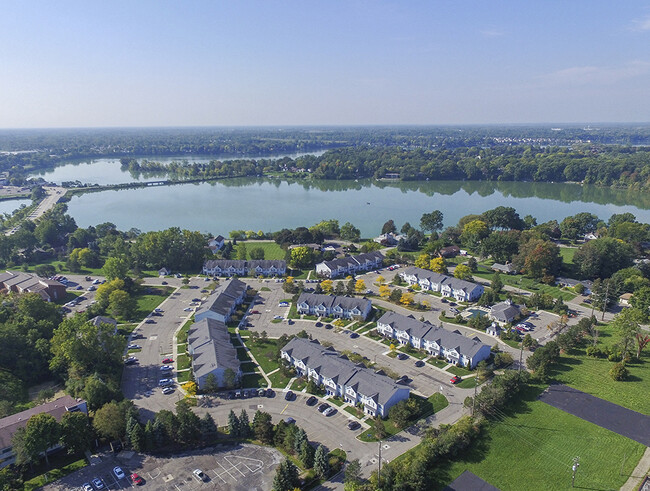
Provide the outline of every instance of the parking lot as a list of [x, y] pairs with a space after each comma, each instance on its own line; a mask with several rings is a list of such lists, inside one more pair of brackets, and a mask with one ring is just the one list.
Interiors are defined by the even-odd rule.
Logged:
[[[88, 483], [95, 477], [101, 478], [106, 489], [113, 490], [134, 487], [129, 478], [132, 473], [137, 473], [143, 480], [143, 485], [137, 487], [154, 490], [169, 491], [187, 491], [200, 489], [247, 490], [270, 490], [277, 465], [284, 460], [283, 455], [275, 449], [245, 444], [241, 445], [221, 445], [167, 457], [144, 456], [130, 452], [124, 452], [115, 457], [111, 455], [104, 455], [100, 463], [85, 468], [43, 488], [45, 490], [81, 490], [84, 483]], [[117, 480], [111, 469], [118, 464], [128, 477]], [[203, 482], [193, 474], [194, 469], [201, 469], [207, 478]]]

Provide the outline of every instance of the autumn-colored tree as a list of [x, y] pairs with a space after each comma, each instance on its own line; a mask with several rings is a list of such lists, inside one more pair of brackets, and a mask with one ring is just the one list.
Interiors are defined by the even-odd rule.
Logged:
[[468, 265], [461, 264], [457, 266], [456, 267], [454, 271], [454, 277], [464, 280], [471, 280], [472, 278], [472, 272]]
[[379, 288], [379, 294], [382, 298], [386, 298], [390, 296], [391, 292], [391, 288], [386, 285], [381, 285]]
[[333, 289], [333, 284], [332, 280], [323, 280], [320, 284], [321, 287], [323, 291], [324, 292], [328, 294], [332, 293]]
[[358, 293], [362, 293], [366, 291], [366, 287], [365, 283], [363, 279], [357, 279], [355, 285], [355, 291]]
[[447, 274], [447, 266], [445, 261], [444, 258], [440, 257], [436, 257], [436, 258], [430, 260], [429, 266], [428, 270], [429, 269], [437, 273], [443, 274]]
[[400, 303], [407, 306], [413, 304], [414, 301], [413, 294], [409, 292], [406, 292], [402, 294], [400, 299]]
[[384, 284], [386, 280], [385, 279], [384, 277], [380, 275], [380, 276], [377, 277], [376, 282], [377, 284], [382, 285]]
[[420, 254], [416, 260], [415, 261], [415, 266], [419, 268], [425, 269], [429, 269], [430, 257], [428, 254]]

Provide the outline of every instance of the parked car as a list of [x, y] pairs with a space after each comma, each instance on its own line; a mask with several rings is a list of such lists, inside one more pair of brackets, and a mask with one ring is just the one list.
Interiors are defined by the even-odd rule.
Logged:
[[325, 323], [325, 328], [327, 329], [331, 329], [333, 328], [332, 324], [328, 324], [330, 323], [326, 324]]
[[348, 429], [351, 430], [355, 430], [359, 428], [361, 426], [359, 422], [355, 421], [349, 421], [347, 425]]
[[320, 322], [316, 322], [315, 325], [317, 327], [321, 327], [323, 326], [322, 322], [318, 321]]
[[126, 347], [129, 349], [141, 349], [141, 346], [140, 346], [136, 344], [130, 344]]
[[160, 379], [159, 384], [159, 385], [164, 387], [167, 386], [172, 386], [174, 382], [173, 381], [172, 379], [166, 378], [164, 379]]
[[295, 394], [290, 390], [286, 392], [285, 396], [285, 400], [290, 401], [294, 400], [295, 398]]
[[288, 417], [284, 419], [284, 422], [289, 425], [292, 424], [293, 424], [297, 421], [295, 419], [291, 417]]
[[258, 396], [261, 397], [265, 397], [266, 393], [266, 389], [262, 388], [261, 387], [258, 391]]
[[417, 367], [421, 367], [425, 365], [425, 363], [421, 360], [419, 360], [415, 362], [415, 366]]
[[261, 313], [257, 310], [253, 310], [249, 313], [254, 314], [259, 314]]
[[145, 482], [144, 481], [137, 473], [133, 473], [130, 477], [133, 484], [137, 485], [141, 485]]
[[359, 334], [355, 332], [351, 332], [353, 333], [350, 333], [350, 338], [354, 339], [359, 337]]
[[323, 412], [331, 406], [327, 403], [323, 403], [318, 406], [317, 410], [322, 413]]
[[91, 285], [92, 286], [89, 286], [86, 290], [89, 292], [94, 291], [96, 290], [95, 286]]
[[137, 358], [132, 356], [126, 359], [124, 363], [126, 364], [124, 365], [131, 365], [136, 363], [137, 362]]
[[154, 324], [155, 322], [156, 321], [152, 319], [148, 319], [144, 322], [147, 324]]
[[203, 482], [207, 482], [208, 478], [208, 477], [203, 471], [199, 469], [195, 469], [192, 474], [194, 475], [196, 479]]
[[318, 400], [315, 396], [311, 396], [307, 399], [306, 403], [308, 406], [312, 406], [316, 404]]
[[126, 477], [125, 474], [121, 468], [122, 467], [116, 466], [113, 468], [113, 472], [115, 476], [118, 480]]
[[327, 417], [328, 417], [336, 413], [337, 410], [331, 406], [323, 411], [323, 415]]
[[266, 396], [267, 398], [271, 398], [275, 397], [275, 391], [273, 389], [269, 388], [267, 389], [266, 390]]
[[404, 353], [399, 353], [398, 352], [397, 357], [399, 360], [404, 360], [408, 359], [408, 355], [407, 355]]
[[173, 367], [169, 365], [164, 365], [160, 367], [161, 372], [162, 371], [169, 371], [173, 369]]
[[163, 388], [162, 393], [166, 395], [170, 394], [174, 392], [174, 388], [168, 386]]
[[460, 376], [456, 375], [455, 376], [451, 378], [450, 382], [451, 384], [455, 384], [461, 381], [462, 380]]
[[281, 302], [277, 305], [280, 307], [288, 307], [289, 305], [289, 303], [287, 302]]
[[164, 358], [162, 361], [162, 363], [166, 364], [169, 363], [173, 363], [174, 360], [173, 359], [168, 357], [169, 358]]
[[94, 491], [94, 489], [90, 483], [84, 483], [82, 486], [83, 491]]
[[105, 486], [103, 482], [100, 478], [93, 478], [91, 481], [96, 490], [101, 490], [105, 488]]

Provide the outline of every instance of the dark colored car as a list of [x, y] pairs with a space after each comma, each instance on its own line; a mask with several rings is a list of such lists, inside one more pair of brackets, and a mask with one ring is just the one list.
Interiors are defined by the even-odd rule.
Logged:
[[462, 380], [460, 376], [456, 375], [450, 380], [451, 385], [452, 384], [455, 384], [461, 381]]
[[398, 353], [397, 358], [400, 360], [404, 360], [408, 359], [408, 355], [407, 355], [403, 353]]
[[359, 337], [359, 334], [355, 332], [353, 332], [350, 334], [350, 338], [354, 339]]
[[267, 398], [271, 398], [275, 397], [275, 391], [272, 389], [270, 388], [266, 390], [266, 396]]
[[315, 325], [317, 327], [321, 327], [323, 326], [322, 322], [316, 322]]
[[327, 403], [323, 403], [319, 405], [317, 409], [318, 409], [318, 411], [322, 413], [323, 412], [331, 406]]
[[348, 429], [351, 430], [355, 430], [359, 428], [361, 426], [359, 422], [355, 421], [350, 421], [347, 425]]
[[328, 323], [328, 324], [325, 325], [325, 328], [328, 329], [332, 329], [333, 327], [332, 325]]
[[415, 362], [415, 366], [417, 367], [421, 367], [425, 365], [425, 363], [421, 360], [419, 360]]
[[306, 403], [308, 406], [312, 406], [316, 404], [318, 400], [315, 396], [311, 396], [307, 399]]
[[290, 401], [294, 400], [295, 398], [295, 394], [290, 390], [286, 392], [285, 396], [285, 400]]

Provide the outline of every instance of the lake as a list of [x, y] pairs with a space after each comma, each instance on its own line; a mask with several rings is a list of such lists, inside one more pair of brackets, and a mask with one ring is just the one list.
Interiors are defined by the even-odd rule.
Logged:
[[[132, 182], [146, 182], [157, 181], [165, 177], [164, 173], [154, 175], [138, 174], [132, 174], [128, 171], [121, 170], [120, 158], [101, 158], [99, 159], [83, 160], [66, 163], [51, 170], [34, 172], [31, 176], [42, 177], [49, 182], [60, 184], [67, 181], [79, 181], [83, 184], [95, 184], [108, 185]], [[190, 156], [164, 157], [160, 156], [136, 157], [140, 160], [145, 158], [149, 160], [168, 164], [173, 161], [193, 163], [205, 163], [215, 160], [226, 161], [245, 158], [250, 159], [266, 159], [273, 160], [286, 157], [295, 158], [306, 155], [320, 156], [328, 150], [303, 153], [285, 153], [276, 155], [236, 157], [223, 155], [219, 156]]]
[[614, 213], [632, 212], [641, 222], [650, 222], [650, 196], [646, 193], [574, 184], [457, 181], [393, 182], [371, 180], [353, 181], [293, 181], [257, 178], [237, 178], [205, 183], [154, 187], [92, 193], [73, 197], [69, 203], [69, 212], [82, 227], [110, 221], [122, 230], [136, 228], [143, 231], [160, 230], [174, 226], [186, 229], [227, 236], [231, 230], [251, 230], [268, 232], [301, 226], [310, 226], [324, 219], [338, 219], [341, 225], [348, 221], [360, 229], [363, 237], [377, 236], [387, 219], [393, 219], [399, 228], [407, 221], [417, 228], [422, 213], [438, 209], [443, 212], [445, 226], [456, 224], [461, 217], [500, 206], [513, 206], [522, 217], [529, 214], [537, 218], [539, 223], [553, 219], [560, 221], [567, 216], [586, 211], [606, 220]]
[[0, 215], [4, 215], [6, 213], [11, 214], [18, 209], [23, 205], [27, 206], [31, 205], [32, 201], [28, 199], [15, 199], [11, 200], [0, 200]]

